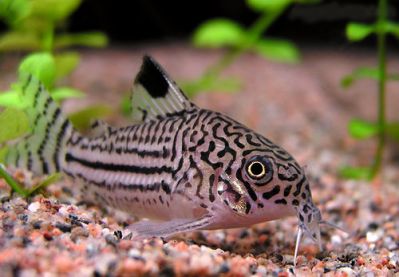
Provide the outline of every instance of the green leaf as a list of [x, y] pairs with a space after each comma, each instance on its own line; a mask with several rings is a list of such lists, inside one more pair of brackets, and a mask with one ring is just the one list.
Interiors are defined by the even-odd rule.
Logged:
[[379, 78], [379, 70], [376, 68], [363, 67], [359, 67], [354, 70], [351, 74], [344, 76], [344, 77], [341, 81], [341, 86], [345, 88], [347, 88], [351, 86], [355, 80], [360, 79], [369, 79], [378, 80]]
[[399, 142], [399, 122], [395, 122], [391, 123], [388, 123], [385, 127], [385, 128], [387, 135], [396, 141]]
[[0, 36], [0, 51], [19, 51], [21, 50], [26, 51], [30, 51], [40, 49], [41, 45], [41, 42], [39, 38], [32, 32], [28, 33], [29, 32], [18, 32], [10, 31], [12, 32], [7, 32], [4, 34]]
[[25, 107], [24, 103], [20, 95], [17, 91], [11, 90], [12, 91], [1, 92], [0, 95], [0, 106], [14, 108], [20, 108], [20, 109]]
[[352, 22], [352, 23], [347, 24], [346, 29], [346, 35], [349, 41], [359, 41], [365, 38], [373, 32], [375, 31], [375, 27], [374, 25], [370, 25]]
[[96, 106], [91, 106], [79, 111], [69, 115], [68, 117], [72, 122], [75, 128], [79, 129], [80, 130], [87, 130], [95, 119], [98, 119], [103, 118], [112, 114], [112, 110], [110, 107], [103, 105], [94, 105]]
[[339, 169], [339, 174], [340, 176], [348, 179], [365, 180], [371, 180], [373, 176], [372, 175], [372, 169], [369, 167], [352, 167], [346, 166]]
[[28, 15], [30, 11], [30, 2], [27, 0], [1, 0], [0, 3], [0, 17], [4, 19], [8, 24], [15, 24], [15, 23]]
[[249, 7], [255, 11], [260, 12], [268, 11], [271, 12], [275, 12], [285, 8], [287, 6], [292, 3], [292, 0], [247, 0], [246, 2]]
[[64, 53], [55, 55], [54, 57], [55, 65], [56, 73], [55, 71], [56, 79], [60, 79], [68, 75], [76, 68], [80, 61], [80, 57], [78, 53], [72, 52], [66, 52]]
[[358, 119], [351, 119], [348, 125], [348, 130], [351, 136], [356, 139], [366, 139], [376, 135], [379, 133], [379, 128], [377, 124]]
[[78, 8], [81, 3], [81, 0], [61, 0], [63, 1], [57, 0], [36, 0], [31, 2], [32, 6], [32, 10], [31, 12], [33, 16], [45, 18], [54, 22], [66, 19], [74, 11]]
[[74, 98], [82, 98], [86, 95], [84, 93], [76, 89], [68, 87], [60, 87], [58, 88], [52, 89], [51, 94], [52, 98], [56, 101], [61, 101], [65, 99]]
[[99, 32], [90, 32], [86, 33], [70, 34], [59, 35], [55, 37], [54, 43], [54, 47], [57, 49], [73, 46], [77, 46], [98, 47], [104, 47], [108, 44], [108, 40], [107, 36], [103, 33]]
[[300, 55], [298, 50], [295, 45], [290, 42], [282, 40], [270, 39], [262, 39], [255, 44], [253, 49], [260, 55], [267, 59], [269, 59], [281, 62], [294, 63], [298, 62], [300, 59]]
[[7, 141], [15, 139], [25, 134], [29, 131], [29, 121], [26, 115], [23, 111], [16, 109], [10, 108], [6, 108], [0, 115], [0, 124], [1, 128], [0, 137], [0, 144], [1, 144]]
[[200, 25], [196, 30], [193, 36], [192, 40], [195, 46], [200, 47], [208, 47], [215, 48], [227, 46], [238, 46], [243, 43], [243, 39], [245, 32], [242, 26], [235, 22], [227, 19], [212, 19]]
[[55, 79], [55, 63], [53, 58], [51, 54], [47, 53], [35, 53], [27, 56], [21, 63], [19, 67], [19, 73], [26, 73], [31, 74], [41, 81], [45, 86], [46, 88], [50, 88], [53, 86]]
[[0, 178], [3, 178], [12, 189], [16, 192], [22, 196], [26, 197], [28, 194], [28, 192], [11, 176], [6, 170], [3, 164], [0, 164]]
[[54, 173], [50, 175], [44, 180], [37, 185], [32, 188], [27, 192], [27, 196], [32, 196], [30, 195], [36, 194], [41, 190], [42, 190], [50, 185], [55, 183], [59, 181], [62, 177], [62, 174], [60, 173]]

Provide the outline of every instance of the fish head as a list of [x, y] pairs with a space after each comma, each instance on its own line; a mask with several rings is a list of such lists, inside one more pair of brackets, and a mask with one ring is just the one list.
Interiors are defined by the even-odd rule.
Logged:
[[248, 132], [242, 136], [244, 143], [235, 160], [219, 176], [217, 193], [222, 199], [224, 204], [243, 217], [240, 220], [242, 224], [253, 224], [282, 218], [286, 216], [294, 215], [298, 216], [299, 226], [303, 233], [308, 235], [319, 242], [320, 238], [319, 224], [321, 220], [320, 212], [313, 202], [308, 180], [303, 169], [287, 151], [262, 136], [252, 132]]

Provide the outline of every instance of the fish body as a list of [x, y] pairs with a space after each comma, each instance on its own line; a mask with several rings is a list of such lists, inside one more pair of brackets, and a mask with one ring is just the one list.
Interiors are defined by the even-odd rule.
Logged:
[[24, 167], [38, 174], [47, 174], [59, 170], [82, 184], [82, 191], [88, 199], [126, 211], [136, 216], [149, 219], [138, 222], [131, 227], [138, 237], [160, 236], [166, 237], [176, 233], [202, 229], [211, 229], [243, 227], [292, 215], [298, 215], [300, 230], [316, 240], [320, 240], [319, 225], [321, 219], [320, 212], [313, 203], [309, 185], [303, 170], [289, 153], [266, 138], [227, 116], [217, 112], [200, 108], [188, 100], [185, 95], [153, 59], [146, 56], [140, 71], [136, 78], [132, 95], [132, 112], [137, 124], [120, 128], [115, 128], [97, 121], [93, 127], [94, 136], [88, 137], [76, 132], [41, 84], [34, 77], [27, 75], [21, 92], [29, 104], [26, 110], [32, 125], [32, 133], [9, 151], [7, 162], [18, 167]]

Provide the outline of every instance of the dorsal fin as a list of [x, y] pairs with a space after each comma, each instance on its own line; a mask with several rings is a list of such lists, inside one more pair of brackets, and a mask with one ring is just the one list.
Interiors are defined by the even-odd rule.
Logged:
[[149, 56], [144, 56], [141, 68], [135, 80], [131, 98], [132, 112], [133, 118], [138, 121], [152, 120], [153, 119], [162, 118], [175, 115], [184, 111], [192, 109], [197, 107], [191, 102], [190, 102], [177, 85], [166, 73], [158, 63]]

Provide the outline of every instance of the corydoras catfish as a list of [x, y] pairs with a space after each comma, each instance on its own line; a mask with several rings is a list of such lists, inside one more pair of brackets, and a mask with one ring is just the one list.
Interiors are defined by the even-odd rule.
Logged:
[[130, 227], [137, 237], [167, 237], [176, 233], [200, 230], [243, 227], [296, 214], [299, 221], [296, 252], [303, 232], [320, 244], [319, 224], [323, 222], [319, 210], [313, 202], [309, 184], [303, 169], [288, 152], [268, 139], [227, 116], [217, 112], [200, 108], [190, 101], [156, 61], [145, 55], [141, 69], [135, 80], [131, 101], [133, 118], [137, 123], [127, 127], [117, 128], [98, 121], [93, 126], [95, 136], [84, 136], [75, 130], [41, 83], [31, 75], [24, 75], [21, 91], [26, 104], [25, 110], [30, 120], [31, 133], [11, 148], [6, 159], [7, 163], [19, 168], [25, 168], [37, 174], [49, 174], [55, 172], [62, 172], [79, 182], [83, 193], [90, 200], [126, 211], [140, 218], [146, 218]]

